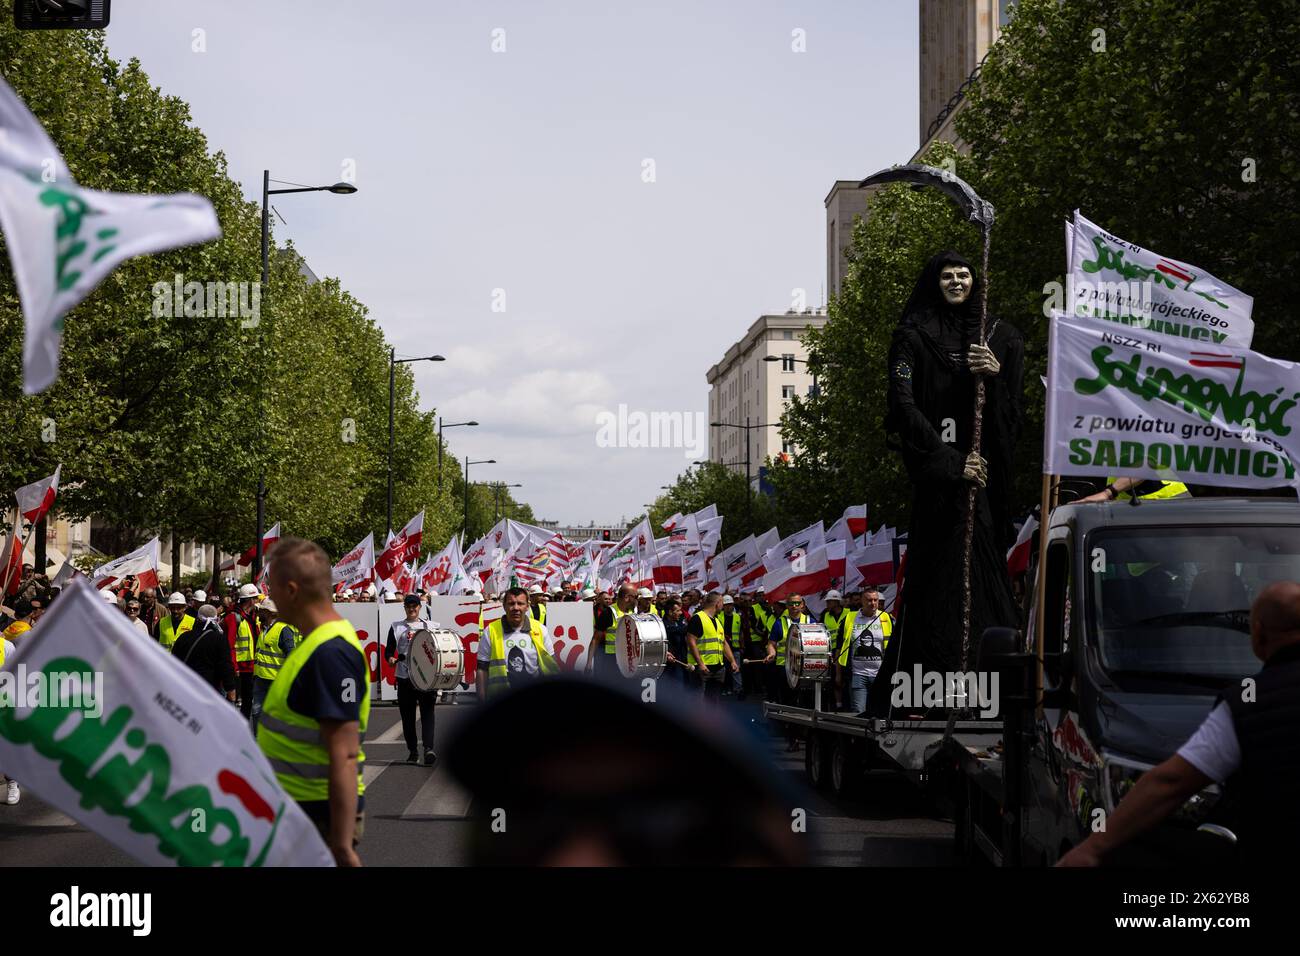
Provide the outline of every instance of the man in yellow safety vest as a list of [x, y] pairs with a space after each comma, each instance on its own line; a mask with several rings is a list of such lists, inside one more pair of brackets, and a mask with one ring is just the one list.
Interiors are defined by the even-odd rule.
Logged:
[[281, 667], [300, 637], [292, 626], [277, 620], [278, 609], [274, 601], [268, 596], [256, 608], [261, 634], [254, 652], [254, 682], [251, 720], [255, 731], [266, 695]]
[[722, 692], [724, 679], [728, 669], [735, 675], [739, 670], [739, 666], [729, 644], [720, 630], [717, 620], [722, 608], [723, 597], [718, 590], [703, 594], [697, 613], [692, 616], [686, 630], [689, 657], [694, 659], [699, 666], [698, 672], [703, 685], [705, 702], [716, 703]]
[[283, 662], [266, 696], [256, 737], [282, 787], [315, 823], [339, 866], [361, 865], [355, 849], [364, 831], [364, 753], [361, 748], [370, 713], [370, 676], [367, 658], [352, 626], [335, 611], [332, 596], [332, 564], [320, 546], [296, 537], [280, 538], [269, 571], [269, 588], [280, 617], [305, 638]]
[[476, 689], [481, 699], [486, 700], [499, 696], [502, 692], [532, 683], [540, 677], [559, 672], [558, 664], [546, 648], [544, 626], [528, 613], [529, 595], [521, 587], [507, 589], [503, 597], [504, 616], [483, 628], [480, 636], [477, 657]]
[[174, 592], [169, 597], [167, 602], [169, 615], [160, 618], [158, 625], [158, 636], [159, 642], [164, 649], [170, 651], [176, 640], [180, 635], [193, 628], [195, 624], [195, 618], [186, 612], [187, 600], [181, 592]]

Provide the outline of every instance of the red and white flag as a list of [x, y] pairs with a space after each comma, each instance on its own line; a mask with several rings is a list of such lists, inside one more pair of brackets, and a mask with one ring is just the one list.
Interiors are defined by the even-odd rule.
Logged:
[[56, 498], [61, 470], [61, 463], [52, 475], [31, 484], [20, 487], [16, 493], [20, 513], [25, 520], [33, 524], [39, 521], [49, 510]]
[[389, 538], [381, 554], [375, 562], [375, 574], [378, 581], [396, 583], [394, 580], [405, 564], [417, 558], [421, 549], [423, 525], [425, 513], [423, 509], [397, 534]]
[[881, 585], [890, 583], [894, 580], [895, 570], [892, 538], [877, 537], [865, 546], [854, 552], [852, 562], [857, 569], [865, 585]]
[[[278, 522], [265, 532], [262, 540], [263, 558], [264, 565], [274, 545], [281, 537], [280, 523]], [[256, 556], [256, 545], [253, 545], [238, 558], [238, 565], [245, 566], [252, 564]], [[232, 565], [228, 562], [220, 570], [234, 569]]]
[[132, 552], [97, 567], [91, 574], [93, 586], [97, 589], [108, 587], [130, 575], [135, 575], [141, 586], [155, 588], [159, 586], [157, 571], [159, 560], [159, 538], [156, 536]]
[[371, 580], [374, 570], [374, 533], [368, 533], [366, 537], [350, 551], [333, 567], [332, 576], [336, 592], [349, 587], [366, 584]]
[[840, 520], [846, 522], [851, 536], [858, 539], [868, 531], [868, 510], [865, 504], [860, 505], [852, 505], [846, 508]]
[[823, 522], [819, 521], [783, 539], [764, 554], [764, 562], [769, 572], [778, 569], [792, 560], [799, 554], [807, 555], [816, 550], [824, 548], [826, 541]]
[[1013, 577], [1018, 574], [1026, 573], [1028, 569], [1033, 535], [1040, 525], [1037, 518], [1031, 513], [1024, 522], [1013, 545], [1009, 550], [1007, 556], [1008, 574]]
[[714, 557], [710, 564], [709, 584], [726, 589], [742, 586], [760, 577], [763, 572], [762, 560], [758, 551], [755, 538], [751, 534]]
[[821, 546], [808, 553], [797, 551], [788, 559], [773, 566], [768, 564], [768, 570], [763, 579], [763, 587], [769, 601], [783, 599], [789, 596], [818, 593], [831, 587], [832, 577], [829, 548]]
[[[19, 589], [23, 559], [23, 543], [20, 535], [21, 523], [12, 527], [5, 543], [3, 557], [0, 562], [0, 595], [15, 595]], [[7, 508], [5, 514], [7, 518], [9, 513]]]
[[652, 575], [654, 583], [657, 587], [671, 587], [676, 589], [681, 587], [683, 578], [683, 568], [684, 556], [680, 551], [670, 550], [657, 555], [653, 566]]

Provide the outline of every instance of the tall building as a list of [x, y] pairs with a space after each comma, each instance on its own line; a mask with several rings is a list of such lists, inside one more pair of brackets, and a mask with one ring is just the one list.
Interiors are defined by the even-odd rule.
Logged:
[[[740, 340], [727, 349], [720, 361], [709, 369], [706, 376], [709, 386], [709, 423], [720, 422], [732, 425], [770, 426], [778, 424], [787, 402], [795, 395], [809, 395], [815, 380], [807, 365], [808, 353], [800, 338], [808, 328], [821, 328], [826, 322], [825, 309], [760, 316]], [[767, 458], [795, 452], [794, 446], [782, 442], [778, 427], [714, 427], [710, 426], [709, 461], [726, 465], [737, 474], [745, 474], [748, 453], [751, 483], [756, 486], [760, 468]], [[764, 361], [769, 355], [777, 361]]]
[[[919, 147], [910, 161], [915, 162], [935, 141], [953, 142], [961, 153], [967, 149], [955, 132], [954, 120], [964, 103], [965, 88], [976, 78], [981, 62], [1014, 12], [1015, 0], [919, 0]], [[850, 246], [855, 218], [866, 215], [867, 201], [875, 187], [865, 190], [858, 187], [859, 180], [837, 180], [825, 198], [827, 238], [827, 294], [838, 295], [847, 271], [846, 249]]]

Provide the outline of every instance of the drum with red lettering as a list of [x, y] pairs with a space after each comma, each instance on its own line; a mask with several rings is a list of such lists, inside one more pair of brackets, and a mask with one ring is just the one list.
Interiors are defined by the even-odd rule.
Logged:
[[831, 637], [822, 624], [810, 623], [792, 623], [789, 628], [786, 651], [786, 675], [790, 688], [805, 688], [827, 680], [831, 674]]
[[406, 664], [409, 679], [417, 691], [453, 690], [462, 682], [464, 670], [463, 646], [459, 637], [454, 633], [445, 629], [425, 630], [413, 633]]
[[629, 613], [620, 618], [615, 647], [617, 663], [621, 673], [626, 677], [651, 678], [657, 679], [666, 667], [668, 646], [666, 632], [662, 620], [655, 614]]

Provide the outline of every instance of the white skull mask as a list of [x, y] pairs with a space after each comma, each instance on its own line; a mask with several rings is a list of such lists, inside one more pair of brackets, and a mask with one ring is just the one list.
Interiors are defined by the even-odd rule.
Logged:
[[971, 270], [965, 266], [951, 263], [944, 266], [941, 270], [939, 280], [941, 291], [946, 302], [953, 306], [960, 305], [966, 302], [973, 288], [973, 276]]

